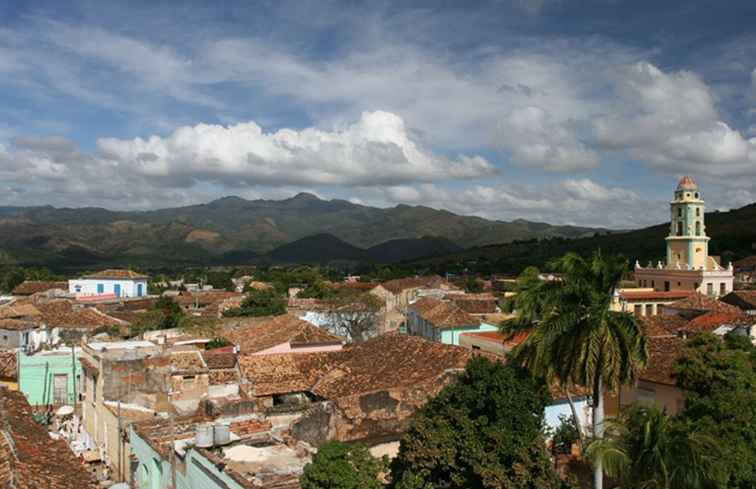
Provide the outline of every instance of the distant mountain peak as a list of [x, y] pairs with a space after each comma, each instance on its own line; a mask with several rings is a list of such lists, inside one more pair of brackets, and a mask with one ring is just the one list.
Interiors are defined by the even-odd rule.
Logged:
[[305, 192], [300, 192], [291, 198], [286, 200], [293, 201], [300, 201], [304, 202], [311, 201], [322, 201], [319, 197], [311, 193]]

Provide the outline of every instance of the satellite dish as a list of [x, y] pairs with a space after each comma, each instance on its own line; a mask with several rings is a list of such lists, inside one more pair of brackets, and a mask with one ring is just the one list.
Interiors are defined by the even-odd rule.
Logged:
[[56, 416], [60, 416], [61, 417], [70, 415], [74, 413], [74, 409], [72, 406], [66, 405], [65, 406], [61, 406], [56, 412]]

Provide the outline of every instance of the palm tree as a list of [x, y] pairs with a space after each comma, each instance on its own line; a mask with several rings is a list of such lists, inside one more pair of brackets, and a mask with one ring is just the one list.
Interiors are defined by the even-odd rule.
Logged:
[[[606, 388], [614, 392], [620, 385], [632, 383], [641, 369], [645, 366], [648, 357], [645, 339], [639, 324], [631, 314], [610, 311], [612, 296], [627, 268], [627, 261], [617, 256], [604, 257], [598, 250], [588, 259], [571, 252], [549, 264], [553, 271], [561, 274], [559, 279], [551, 281], [535, 280], [531, 277], [521, 282], [515, 301], [518, 318], [504, 327], [509, 331], [525, 328], [534, 328], [528, 339], [511, 352], [511, 359], [529, 369], [534, 375], [543, 376], [550, 381], [556, 381], [566, 388], [576, 385], [589, 389], [592, 395], [593, 435], [597, 438], [602, 438], [604, 412], [603, 397]], [[600, 459], [594, 465], [594, 488], [600, 489], [604, 486]]]
[[618, 418], [607, 422], [606, 437], [594, 440], [586, 450], [590, 458], [601, 461], [608, 475], [618, 480], [622, 489], [703, 489], [711, 487], [720, 487], [723, 478], [717, 470], [717, 462], [721, 451], [714, 439], [693, 429], [682, 422], [671, 417], [657, 407], [640, 405], [627, 410]]

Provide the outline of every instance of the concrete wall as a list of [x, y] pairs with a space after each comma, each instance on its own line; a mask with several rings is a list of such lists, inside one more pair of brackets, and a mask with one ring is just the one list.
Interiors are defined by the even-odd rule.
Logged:
[[671, 385], [661, 384], [640, 380], [636, 387], [622, 387], [618, 401], [620, 406], [624, 407], [637, 402], [654, 404], [661, 408], [665, 409], [671, 415], [675, 415], [681, 410], [684, 405], [684, 396], [683, 391], [676, 387]]
[[[79, 279], [69, 280], [69, 292], [78, 296], [88, 296], [104, 294], [115, 294], [115, 284], [120, 285], [120, 297], [137, 297], [147, 295], [147, 279], [136, 280], [120, 279], [95, 279], [81, 278]], [[142, 284], [142, 294], [138, 295], [138, 285]], [[102, 292], [98, 291], [98, 284], [102, 285]]]

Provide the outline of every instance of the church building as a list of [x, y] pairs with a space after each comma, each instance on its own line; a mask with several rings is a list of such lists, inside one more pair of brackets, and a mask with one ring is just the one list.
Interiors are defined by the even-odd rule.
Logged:
[[685, 176], [680, 180], [670, 204], [671, 210], [671, 218], [669, 234], [666, 239], [666, 259], [664, 263], [660, 261], [655, 265], [650, 263], [644, 268], [636, 261], [634, 273], [638, 287], [652, 289], [659, 292], [696, 291], [711, 297], [719, 297], [733, 291], [733, 268], [731, 263], [725, 268], [713, 257], [709, 256], [708, 249], [709, 238], [706, 234], [704, 218], [704, 201], [697, 185], [691, 177]]

